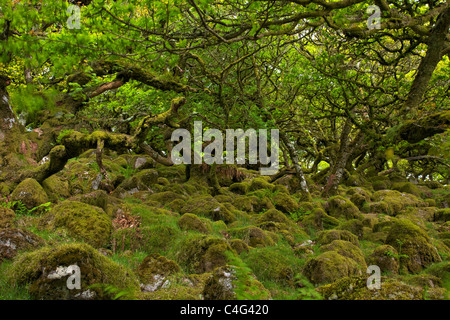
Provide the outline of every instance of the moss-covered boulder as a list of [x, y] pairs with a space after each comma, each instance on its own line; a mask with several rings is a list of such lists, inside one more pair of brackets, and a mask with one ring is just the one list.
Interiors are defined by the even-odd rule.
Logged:
[[191, 230], [196, 231], [207, 234], [211, 233], [212, 229], [211, 222], [208, 220], [204, 218], [203, 219], [199, 217], [194, 214], [189, 213], [185, 213], [178, 219], [177, 223], [181, 230]]
[[390, 228], [385, 242], [395, 248], [401, 255], [407, 255], [407, 258], [401, 259], [404, 263], [405, 268], [412, 273], [416, 273], [420, 271], [425, 267], [435, 262], [440, 262], [441, 258], [436, 249], [431, 243], [430, 238], [425, 231], [407, 219], [396, 219]]
[[407, 207], [414, 207], [421, 206], [422, 202], [415, 196], [411, 194], [407, 193], [402, 193], [396, 190], [381, 190], [376, 192], [372, 196], [372, 200], [376, 202], [383, 201], [387, 203], [389, 207], [388, 214], [394, 216], [398, 214]]
[[67, 180], [63, 179], [58, 175], [54, 174], [42, 181], [42, 186], [45, 191], [48, 195], [50, 200], [52, 201], [56, 201], [61, 199], [61, 198], [65, 199], [71, 196], [70, 195], [69, 183]]
[[242, 181], [244, 182], [238, 182], [234, 183], [229, 186], [229, 191], [230, 191], [237, 194], [244, 195], [248, 193], [250, 185], [248, 182]]
[[370, 202], [371, 198], [371, 193], [367, 190], [361, 187], [353, 187], [348, 190], [346, 194], [350, 196], [350, 201], [353, 203], [361, 210], [364, 208], [365, 204], [366, 203]]
[[5, 207], [0, 207], [0, 229], [14, 227], [15, 213], [12, 209]]
[[20, 201], [25, 204], [28, 209], [31, 209], [49, 201], [48, 196], [41, 185], [34, 179], [30, 178], [27, 178], [20, 183], [14, 190], [11, 195], [11, 201]]
[[[11, 282], [20, 285], [27, 285], [29, 292], [33, 299], [56, 300], [70, 300], [113, 299], [106, 290], [102, 290], [102, 286], [110, 285], [119, 289], [137, 293], [139, 289], [139, 284], [136, 277], [132, 271], [112, 261], [87, 244], [71, 243], [50, 247], [46, 247], [18, 256], [14, 262], [8, 273]], [[73, 272], [67, 268], [71, 266], [78, 266], [80, 278], [80, 288], [68, 288], [68, 283], [77, 283], [70, 278]]]
[[299, 207], [299, 206], [296, 200], [288, 194], [283, 192], [277, 192], [274, 197], [273, 195], [272, 201], [276, 209], [281, 211], [285, 213], [291, 213], [296, 211]]
[[358, 265], [362, 272], [366, 272], [367, 266], [362, 250], [357, 246], [348, 241], [342, 240], [335, 240], [330, 243], [326, 245], [320, 247], [321, 252], [334, 251], [338, 253], [343, 256], [353, 259]]
[[24, 251], [31, 250], [43, 245], [45, 242], [42, 238], [36, 235], [30, 231], [24, 229], [10, 228], [6, 228], [4, 229], [0, 229], [0, 262], [4, 259], [11, 259], [15, 257], [19, 252]]
[[240, 239], [244, 241], [248, 246], [253, 247], [262, 247], [274, 245], [274, 241], [272, 239], [267, 233], [267, 232], [257, 227], [253, 226], [245, 226], [247, 227], [236, 228], [230, 229], [229, 232], [232, 236]]
[[303, 275], [305, 275], [312, 284], [321, 284], [330, 283], [344, 277], [355, 275], [361, 275], [362, 273], [356, 261], [340, 254], [335, 251], [327, 251], [315, 257], [309, 258], [306, 262], [303, 269]]
[[347, 230], [357, 236], [360, 241], [363, 237], [363, 228], [364, 226], [362, 221], [358, 219], [351, 219], [340, 224], [337, 228], [337, 229], [342, 230]]
[[349, 200], [341, 196], [335, 196], [328, 199], [327, 204], [327, 211], [329, 215], [338, 218], [343, 217], [347, 219], [354, 219], [359, 218], [361, 214], [358, 208]]
[[302, 223], [305, 227], [309, 229], [311, 227], [317, 230], [324, 230], [331, 229], [339, 225], [340, 221], [334, 217], [327, 214], [324, 210], [320, 208], [312, 209], [312, 212], [303, 218]]
[[226, 223], [230, 223], [236, 220], [236, 217], [234, 213], [230, 211], [226, 205], [217, 201], [217, 200], [210, 196], [196, 196], [186, 201], [186, 202], [180, 211], [183, 213], [192, 213], [201, 216], [209, 218], [215, 221], [221, 220]]
[[380, 289], [369, 289], [367, 286], [367, 276], [356, 276], [346, 277], [339, 279], [333, 283], [322, 286], [316, 289], [324, 299], [331, 300], [422, 300], [424, 295], [423, 289], [419, 287], [409, 285], [396, 279], [387, 279], [383, 277], [381, 278]]
[[159, 172], [154, 169], [144, 169], [135, 174], [134, 176], [141, 181], [144, 185], [149, 187], [157, 182], [159, 174], [157, 173]]
[[273, 204], [268, 197], [259, 198], [253, 195], [252, 196], [236, 196], [232, 202], [233, 206], [239, 210], [244, 211], [250, 213], [259, 213], [274, 208]]
[[226, 300], [249, 299], [268, 300], [271, 296], [269, 291], [258, 281], [254, 275], [246, 273], [248, 272], [239, 267], [227, 265], [215, 269], [210, 278], [206, 282], [202, 293], [205, 300]]
[[198, 234], [190, 235], [185, 237], [177, 244], [176, 251], [176, 260], [184, 269], [197, 274], [208, 272], [212, 272], [216, 267], [227, 265], [227, 260], [226, 251], [232, 251], [232, 249], [224, 239]]
[[443, 209], [439, 209], [435, 212], [433, 221], [450, 221], [450, 208], [445, 208]]
[[260, 177], [257, 177], [252, 179], [248, 190], [250, 192], [257, 190], [264, 189], [273, 190], [275, 187], [275, 185], [269, 182], [267, 177], [266, 179], [265, 175]]
[[164, 286], [168, 282], [167, 277], [170, 275], [175, 274], [181, 271], [180, 267], [176, 263], [176, 262], [165, 257], [157, 253], [154, 253], [147, 256], [139, 265], [137, 270], [137, 274], [141, 283], [141, 290], [145, 292], [152, 292], [157, 290]]
[[54, 228], [65, 228], [69, 233], [69, 235], [77, 239], [85, 242], [95, 247], [101, 247], [108, 244], [112, 228], [111, 218], [101, 208], [77, 201], [65, 200], [52, 208], [49, 214], [52, 218], [52, 224]]
[[335, 240], [341, 240], [348, 241], [357, 246], [359, 246], [359, 244], [358, 237], [347, 230], [341, 230], [331, 229], [333, 230], [328, 230], [322, 231], [318, 234], [317, 241], [320, 245], [325, 245], [330, 243]]
[[286, 230], [290, 232], [294, 232], [298, 231], [298, 228], [293, 221], [280, 211], [276, 209], [270, 209], [265, 212], [257, 216], [256, 225], [264, 229], [268, 229], [263, 226], [269, 223], [276, 223], [278, 229], [282, 229]]
[[369, 206], [368, 211], [372, 213], [389, 214], [391, 211], [390, 207], [388, 203], [384, 201], [376, 201], [378, 202], [373, 202], [369, 203]]
[[249, 252], [250, 249], [246, 242], [241, 239], [231, 239], [229, 242], [229, 244], [234, 251], [239, 255], [240, 254], [243, 252]]
[[370, 255], [367, 260], [369, 265], [377, 265], [380, 269], [382, 273], [393, 274], [398, 274], [399, 270], [399, 259], [397, 250], [393, 247], [389, 245], [379, 245]]
[[417, 197], [421, 197], [422, 193], [418, 186], [410, 182], [396, 182], [392, 184], [391, 189], [399, 191], [403, 193], [407, 193], [415, 195]]

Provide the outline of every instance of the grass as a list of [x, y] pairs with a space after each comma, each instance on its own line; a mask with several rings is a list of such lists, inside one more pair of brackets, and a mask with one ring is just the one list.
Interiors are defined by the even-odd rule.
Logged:
[[22, 286], [16, 286], [11, 284], [8, 278], [7, 273], [8, 270], [12, 264], [12, 260], [4, 260], [0, 265], [0, 300], [31, 300], [31, 298], [26, 287]]

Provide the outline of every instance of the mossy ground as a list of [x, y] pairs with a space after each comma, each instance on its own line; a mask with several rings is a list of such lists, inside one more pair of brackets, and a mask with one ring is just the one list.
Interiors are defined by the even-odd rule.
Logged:
[[[164, 167], [135, 155], [105, 155], [104, 163], [116, 188], [110, 195], [101, 189], [101, 175], [95, 164], [95, 153], [91, 150], [68, 162], [64, 170], [48, 178], [41, 185], [29, 180], [20, 187], [16, 194], [28, 184], [39, 191], [39, 199], [30, 199], [30, 207], [10, 207], [4, 201], [0, 213], [0, 229], [21, 228], [44, 240], [46, 247], [27, 248], [13, 257], [0, 257], [0, 299], [33, 299], [49, 286], [38, 275], [38, 265], [52, 257], [52, 268], [69, 259], [53, 253], [75, 248], [92, 258], [96, 276], [90, 277], [92, 284], [101, 284], [103, 289], [127, 291], [122, 298], [147, 299], [204, 299], [207, 291], [209, 297], [223, 269], [233, 265], [237, 271], [236, 288], [247, 288], [233, 293], [232, 297], [258, 296], [275, 299], [443, 299], [449, 295], [450, 283], [448, 266], [450, 253], [449, 214], [444, 201], [450, 190], [442, 185], [419, 186], [409, 183], [378, 179], [365, 184], [342, 186], [337, 196], [322, 199], [317, 191], [307, 202], [301, 197], [294, 179], [282, 179], [273, 183], [266, 177], [248, 174], [238, 182], [220, 176], [222, 194], [215, 194], [202, 175], [194, 175], [186, 182], [184, 166]], [[376, 295], [364, 286], [366, 267], [372, 264], [380, 265], [384, 288]], [[107, 275], [112, 269], [129, 271], [131, 282], [124, 286]], [[155, 275], [164, 276], [164, 282], [155, 286], [155, 292], [147, 289]], [[44, 201], [52, 204], [44, 210], [29, 211]], [[17, 186], [7, 184], [2, 190], [13, 194]], [[435, 287], [431, 290], [424, 288], [431, 280]], [[67, 292], [55, 290], [55, 295], [66, 296]]]

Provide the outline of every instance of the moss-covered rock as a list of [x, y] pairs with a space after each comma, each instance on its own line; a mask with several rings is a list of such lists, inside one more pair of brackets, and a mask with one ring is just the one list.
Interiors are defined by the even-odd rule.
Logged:
[[0, 207], [0, 229], [14, 227], [15, 213], [12, 209], [5, 207]]
[[349, 200], [341, 196], [335, 196], [328, 199], [327, 204], [327, 211], [329, 215], [337, 218], [341, 217], [345, 217], [347, 219], [352, 219], [359, 218], [361, 214], [358, 208]]
[[20, 201], [25, 204], [28, 209], [31, 209], [44, 203], [48, 202], [48, 196], [42, 187], [36, 180], [31, 178], [27, 178], [20, 183], [14, 190], [11, 195], [11, 201]]
[[303, 269], [303, 273], [312, 284], [321, 284], [330, 283], [344, 277], [355, 275], [361, 275], [362, 273], [356, 261], [340, 254], [335, 251], [327, 251], [315, 257], [309, 258], [306, 262]]
[[249, 186], [248, 191], [251, 192], [257, 190], [263, 189], [267, 189], [272, 191], [275, 187], [275, 185], [269, 182], [268, 179], [263, 176], [259, 177], [257, 177], [252, 179]]
[[376, 192], [372, 196], [372, 201], [383, 201], [387, 203], [389, 207], [388, 215], [394, 215], [394, 216], [398, 214], [407, 207], [416, 207], [421, 205], [421, 201], [415, 196], [411, 194], [406, 193], [402, 193], [396, 190], [381, 190]]
[[313, 209], [312, 213], [303, 218], [302, 223], [306, 228], [312, 227], [316, 230], [324, 230], [331, 229], [339, 225], [340, 221], [334, 217], [331, 216], [327, 214], [324, 210], [320, 208], [315, 208], [317, 209]]
[[416, 273], [420, 271], [425, 267], [435, 262], [440, 262], [441, 258], [438, 253], [435, 247], [431, 244], [430, 239], [427, 233], [419, 227], [415, 225], [408, 219], [396, 219], [393, 223], [389, 230], [389, 232], [385, 242], [395, 248], [400, 254], [409, 256], [403, 259], [404, 263], [407, 270], [413, 273]]
[[177, 238], [181, 233], [181, 231], [178, 226], [170, 223], [158, 223], [156, 219], [156, 223], [148, 226], [141, 227], [142, 241], [142, 250], [148, 253], [154, 253], [156, 252], [161, 254], [170, 249], [173, 244]]
[[241, 239], [231, 239], [229, 242], [229, 244], [233, 250], [235, 250], [238, 255], [242, 253], [243, 252], [249, 252], [250, 249], [246, 242]]
[[273, 204], [269, 198], [265, 197], [261, 199], [253, 195], [254, 196], [238, 196], [233, 199], [232, 203], [234, 207], [240, 210], [250, 213], [257, 213], [274, 208]]
[[280, 211], [276, 209], [270, 209], [265, 212], [259, 215], [256, 220], [257, 225], [260, 225], [265, 223], [270, 222], [278, 223], [280, 228], [284, 229], [291, 232], [294, 232], [297, 228], [294, 222], [290, 219], [284, 214]]
[[20, 252], [34, 249], [45, 244], [44, 240], [30, 231], [24, 229], [10, 228], [6, 228], [4, 229], [0, 229], [0, 262], [4, 259], [12, 259]]
[[[132, 271], [116, 263], [104, 256], [87, 244], [71, 243], [50, 247], [44, 247], [38, 250], [23, 254], [17, 257], [8, 273], [11, 283], [28, 286], [29, 293], [34, 299], [57, 300], [90, 299], [111, 299], [112, 297], [97, 285], [111, 285], [119, 289], [135, 292], [139, 292], [139, 284], [136, 277]], [[80, 273], [80, 288], [69, 289], [67, 283], [71, 281], [69, 277], [73, 273], [68, 270], [68, 266], [78, 265]]]
[[[265, 300], [270, 299], [270, 292], [257, 280], [255, 276], [251, 274], [247, 274], [247, 271], [239, 267], [227, 265], [215, 269], [210, 278], [206, 281], [203, 294], [205, 300], [235, 300], [244, 298], [248, 299], [249, 297], [260, 300]], [[243, 277], [240, 280], [239, 276]]]
[[445, 208], [443, 209], [439, 209], [435, 212], [433, 221], [450, 221], [450, 208]]
[[145, 186], [149, 187], [154, 184], [157, 183], [158, 177], [158, 171], [157, 171], [154, 169], [144, 169], [135, 174], [134, 177], [135, 177], [141, 181]]
[[70, 197], [70, 194], [69, 185], [68, 181], [63, 179], [56, 174], [54, 174], [49, 177], [43, 181], [42, 182], [42, 186], [45, 191], [48, 195], [50, 200], [52, 201], [56, 201], [61, 199], [62, 198], [64, 199]]
[[180, 217], [177, 222], [181, 230], [192, 230], [207, 234], [211, 233], [212, 229], [211, 224], [208, 220], [205, 219], [203, 220], [199, 217], [194, 214], [188, 213], [186, 213]]
[[373, 202], [369, 203], [369, 212], [373, 213], [388, 214], [392, 211], [391, 210], [388, 203], [384, 201], [380, 201], [376, 202]]
[[363, 237], [363, 223], [361, 220], [357, 219], [351, 219], [340, 224], [337, 228], [337, 229], [342, 230], [347, 230], [357, 236], [360, 241]]
[[330, 300], [423, 300], [423, 290], [422, 288], [409, 285], [395, 279], [387, 279], [382, 276], [380, 287], [380, 289], [369, 289], [367, 286], [367, 276], [352, 276], [339, 279], [333, 283], [319, 287], [317, 290], [325, 299]]
[[229, 191], [230, 191], [237, 194], [244, 195], [249, 191], [250, 184], [249, 183], [244, 181], [245, 182], [240, 182], [234, 183], [229, 186]]
[[394, 274], [398, 274], [399, 270], [399, 259], [397, 250], [393, 247], [389, 245], [380, 245], [375, 249], [369, 257], [367, 261], [369, 265], [377, 265], [380, 269], [382, 273]]
[[335, 240], [341, 240], [348, 241], [357, 246], [359, 246], [359, 244], [358, 237], [347, 230], [339, 230], [331, 229], [333, 230], [328, 230], [322, 231], [318, 234], [317, 241], [320, 245], [325, 245], [330, 243]]
[[274, 245], [274, 241], [272, 239], [267, 233], [267, 232], [257, 227], [253, 226], [248, 226], [246, 227], [230, 229], [229, 232], [233, 237], [236, 237], [244, 241], [248, 246], [253, 247], [262, 247]]
[[370, 192], [364, 188], [360, 187], [353, 187], [355, 188], [351, 188], [346, 192], [350, 197], [350, 201], [354, 203], [360, 210], [364, 207], [364, 203], [369, 202], [370, 202], [371, 198], [371, 192]]
[[145, 292], [152, 292], [157, 290], [163, 286], [166, 282], [169, 275], [175, 274], [181, 271], [180, 267], [176, 263], [176, 262], [167, 258], [156, 253], [154, 253], [149, 255], [142, 261], [138, 267], [137, 272], [138, 277], [141, 282], [141, 290]]
[[227, 264], [227, 260], [226, 251], [232, 251], [232, 249], [226, 241], [222, 239], [204, 235], [195, 234], [184, 237], [178, 245], [176, 255], [176, 260], [185, 270], [189, 270], [190, 272], [200, 274], [200, 273], [211, 272], [216, 268]]
[[112, 228], [111, 218], [101, 208], [77, 201], [65, 200], [51, 209], [49, 213], [53, 218], [52, 221], [53, 228], [63, 228], [67, 230], [72, 237], [85, 242], [95, 247], [101, 247], [108, 244]]
[[272, 201], [276, 209], [281, 211], [285, 213], [291, 213], [296, 211], [299, 207], [297, 201], [288, 194], [283, 192], [279, 192], [273, 196]]
[[335, 240], [330, 243], [326, 245], [320, 247], [321, 252], [334, 251], [338, 253], [343, 256], [353, 259], [358, 265], [362, 272], [366, 272], [367, 266], [362, 250], [357, 246], [348, 241], [342, 240]]
[[224, 221], [226, 223], [230, 223], [236, 220], [235, 214], [229, 210], [225, 204], [219, 202], [211, 196], [196, 196], [186, 201], [184, 205], [181, 209], [181, 213], [192, 213], [201, 216], [209, 218], [215, 221], [220, 220]]
[[409, 193], [415, 195], [416, 197], [420, 197], [422, 194], [422, 193], [418, 186], [410, 182], [395, 182], [397, 183], [393, 183], [391, 187], [394, 191], [395, 190], [399, 191], [403, 193]]

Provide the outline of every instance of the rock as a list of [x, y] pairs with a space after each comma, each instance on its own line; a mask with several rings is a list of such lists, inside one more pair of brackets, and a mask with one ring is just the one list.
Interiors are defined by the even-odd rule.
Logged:
[[60, 199], [61, 198], [66, 198], [70, 197], [70, 194], [69, 185], [68, 181], [61, 179], [58, 175], [54, 174], [49, 177], [42, 182], [42, 186], [46, 192], [49, 196], [50, 201], [56, 201]]
[[253, 226], [247, 226], [245, 227], [230, 229], [229, 232], [232, 236], [242, 239], [248, 246], [253, 247], [262, 247], [274, 245], [274, 241], [272, 239], [267, 233], [267, 232], [257, 227]]
[[[258, 281], [254, 275], [245, 273], [247, 272], [239, 267], [226, 265], [215, 269], [210, 278], [206, 281], [202, 295], [203, 294], [205, 300], [234, 300], [251, 297], [252, 299], [264, 300], [270, 299], [270, 292]], [[245, 279], [239, 279], [239, 275], [244, 278]]]
[[360, 241], [363, 237], [363, 223], [361, 220], [357, 219], [351, 219], [339, 225], [336, 229], [341, 230], [347, 230], [357, 236]]
[[271, 191], [275, 188], [275, 185], [267, 181], [267, 179], [262, 176], [261, 177], [257, 177], [252, 179], [248, 190], [250, 192], [257, 190], [263, 189], [267, 189]]
[[49, 201], [47, 193], [45, 192], [43, 188], [36, 180], [31, 178], [27, 178], [20, 183], [14, 190], [11, 195], [11, 201], [20, 201], [25, 204], [28, 209], [31, 209], [45, 203]]
[[208, 218], [214, 221], [221, 220], [228, 224], [236, 220], [236, 216], [229, 210], [225, 204], [219, 202], [211, 196], [196, 196], [186, 201], [185, 205], [181, 209], [181, 213], [191, 213]]
[[335, 240], [343, 240], [348, 241], [352, 243], [357, 246], [359, 246], [359, 242], [357, 236], [351, 233], [350, 231], [346, 230], [337, 230], [333, 229], [331, 230], [327, 230], [323, 231], [318, 234], [317, 242], [321, 245], [325, 245], [330, 243]]
[[309, 258], [306, 262], [303, 269], [303, 273], [312, 284], [321, 284], [330, 283], [344, 277], [355, 275], [361, 275], [362, 273], [356, 261], [340, 254], [335, 251], [327, 251], [315, 257]]
[[249, 191], [250, 184], [247, 182], [238, 182], [230, 185], [228, 190], [232, 192], [237, 194], [244, 195]]
[[272, 199], [272, 201], [276, 209], [281, 211], [282, 212], [287, 213], [291, 213], [296, 211], [299, 207], [298, 203], [289, 195], [283, 192], [278, 192]]
[[324, 230], [333, 228], [339, 225], [340, 221], [337, 219], [327, 214], [324, 210], [320, 208], [312, 209], [312, 213], [303, 218], [302, 223], [304, 226], [308, 227], [310, 226], [317, 230]]
[[14, 226], [15, 213], [12, 209], [5, 207], [0, 207], [0, 229], [6, 228], [10, 228]]
[[441, 258], [438, 253], [435, 247], [431, 244], [430, 239], [426, 232], [419, 227], [415, 225], [408, 219], [398, 219], [393, 222], [386, 239], [385, 242], [395, 248], [400, 254], [409, 256], [401, 260], [405, 262], [405, 266], [407, 270], [413, 273], [416, 273], [420, 271], [425, 267], [435, 262], [440, 262]]
[[386, 279], [382, 277], [380, 285], [380, 289], [369, 289], [367, 286], [367, 276], [353, 276], [349, 277], [345, 277], [334, 282], [334, 283], [322, 286], [316, 289], [324, 299], [331, 300], [423, 300], [423, 288], [412, 286], [395, 279]]
[[364, 207], [365, 203], [366, 203], [370, 202], [371, 198], [371, 193], [368, 191], [360, 187], [353, 187], [355, 188], [351, 188], [346, 192], [350, 197], [350, 201], [356, 205], [360, 210]]
[[[81, 300], [104, 299], [113, 299], [106, 291], [102, 290], [101, 284], [114, 286], [120, 290], [139, 292], [139, 284], [136, 277], [132, 271], [112, 261], [87, 244], [71, 243], [50, 247], [46, 247], [18, 256], [12, 266], [9, 274], [11, 283], [16, 283], [20, 285], [28, 285], [29, 292], [33, 299], [40, 300]], [[67, 283], [77, 283], [68, 277], [75, 277], [76, 271], [71, 275], [68, 269], [69, 266], [77, 266], [79, 270], [80, 287], [69, 289]], [[97, 285], [92, 287], [93, 283]]]
[[402, 193], [396, 190], [381, 190], [376, 192], [372, 196], [372, 200], [376, 202], [383, 201], [387, 203], [389, 208], [387, 213], [394, 216], [398, 214], [407, 207], [416, 207], [421, 205], [421, 201], [415, 196], [411, 194], [407, 193]]
[[235, 250], [238, 255], [242, 253], [243, 252], [249, 252], [250, 249], [249, 248], [247, 244], [247, 243], [240, 239], [231, 239], [229, 242], [229, 244], [233, 250]]
[[6, 228], [4, 229], [0, 229], [0, 262], [4, 259], [11, 259], [15, 257], [18, 253], [18, 252], [30, 250], [38, 247], [44, 244], [45, 242], [42, 238], [27, 230], [12, 228]]
[[381, 273], [398, 274], [399, 268], [399, 261], [398, 254], [397, 250], [393, 247], [389, 245], [382, 245], [378, 246], [368, 258], [368, 265], [376, 265], [381, 269]]
[[335, 196], [328, 199], [327, 204], [327, 211], [329, 215], [336, 218], [343, 217], [347, 219], [355, 219], [360, 217], [360, 212], [358, 208], [349, 200], [341, 196]]
[[148, 187], [158, 182], [158, 173], [159, 172], [154, 169], [145, 169], [140, 171], [134, 176], [138, 179], [146, 186], [148, 186]]
[[445, 208], [443, 209], [439, 209], [435, 212], [433, 221], [450, 221], [450, 208]]
[[150, 157], [146, 157], [138, 156], [134, 159], [133, 165], [134, 169], [138, 169], [140, 170], [144, 169], [153, 168], [155, 167], [154, 161]]
[[79, 240], [81, 240], [97, 248], [106, 245], [109, 241], [112, 228], [112, 223], [110, 218], [101, 208], [77, 201], [65, 200], [52, 208], [49, 214], [52, 218], [51, 225], [55, 228], [61, 227], [67, 230], [71, 236]]
[[138, 268], [137, 273], [141, 282], [141, 290], [145, 292], [152, 292], [157, 290], [165, 286], [168, 286], [170, 282], [167, 278], [170, 275], [175, 274], [181, 271], [180, 267], [172, 260], [170, 260], [156, 253], [154, 253], [146, 257], [141, 263]]
[[211, 272], [216, 268], [220, 266], [226, 265], [227, 262], [226, 251], [232, 251], [232, 249], [226, 241], [222, 239], [204, 235], [194, 234], [184, 238], [179, 245], [176, 256], [177, 258], [177, 262], [183, 267], [193, 273], [201, 274], [199, 273]]
[[194, 214], [188, 213], [186, 213], [180, 217], [177, 222], [177, 223], [181, 230], [192, 230], [207, 234], [211, 233], [212, 229], [211, 224], [207, 220], [203, 220]]
[[362, 272], [366, 272], [367, 266], [362, 250], [357, 246], [348, 241], [340, 240], [335, 240], [330, 243], [326, 245], [322, 245], [320, 248], [321, 252], [334, 251], [345, 257], [353, 259], [358, 265]]

